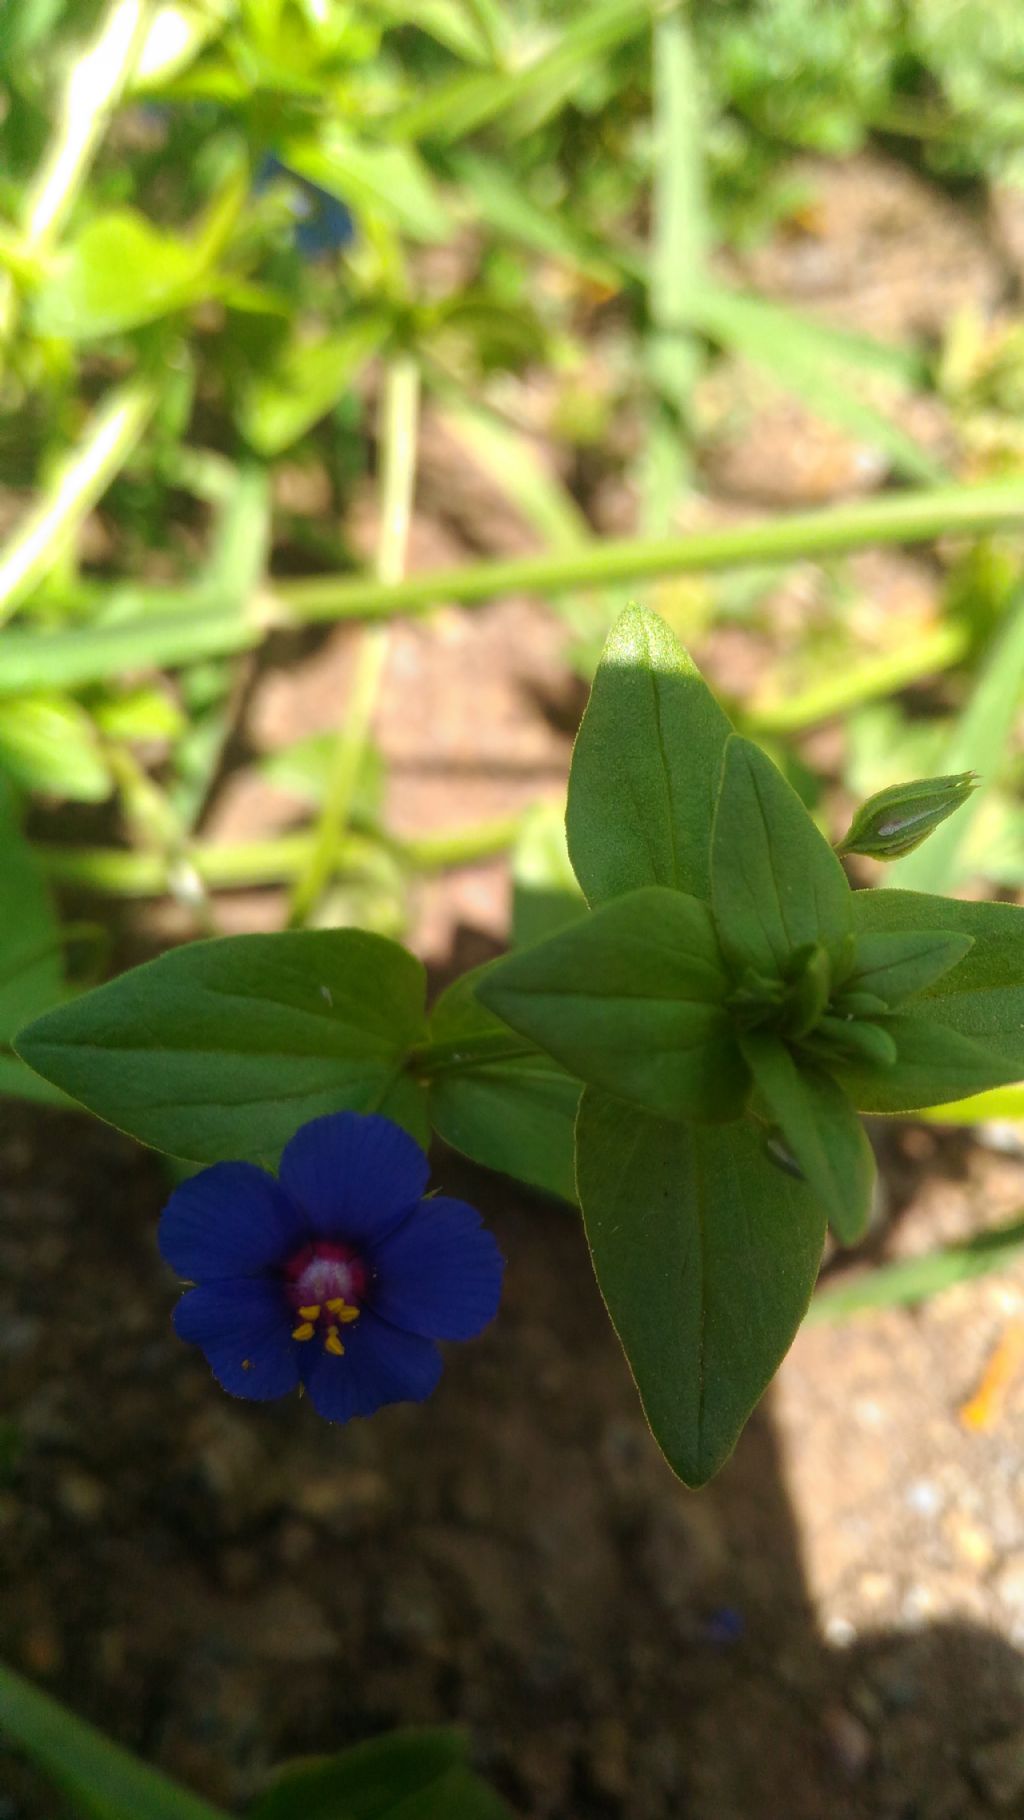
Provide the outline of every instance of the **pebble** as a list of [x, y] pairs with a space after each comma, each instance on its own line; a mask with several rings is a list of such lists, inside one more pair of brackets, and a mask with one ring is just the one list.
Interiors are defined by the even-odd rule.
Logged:
[[827, 1708], [823, 1715], [823, 1728], [828, 1746], [834, 1759], [846, 1778], [853, 1782], [863, 1776], [870, 1762], [873, 1751], [872, 1737], [863, 1721], [845, 1707], [836, 1705]]

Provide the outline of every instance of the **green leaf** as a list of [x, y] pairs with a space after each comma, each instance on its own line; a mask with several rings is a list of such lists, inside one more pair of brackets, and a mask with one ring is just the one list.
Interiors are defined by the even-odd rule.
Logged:
[[60, 255], [34, 303], [34, 326], [38, 333], [76, 342], [86, 341], [136, 328], [197, 303], [209, 288], [204, 255], [196, 243], [187, 243], [157, 230], [140, 214], [128, 208], [105, 213], [88, 223], [68, 249]]
[[723, 1003], [728, 984], [721, 965], [710, 912], [700, 900], [657, 886], [620, 897], [540, 944], [497, 961], [478, 987], [479, 996], [502, 1020], [556, 1059], [571, 1075], [668, 1118], [723, 1121], [738, 1116], [749, 1084]]
[[394, 142], [374, 142], [352, 136], [335, 123], [320, 139], [290, 140], [280, 153], [284, 165], [339, 199], [357, 213], [365, 213], [371, 222], [390, 221], [417, 240], [444, 241], [451, 231], [451, 221], [427, 168], [412, 147]]
[[76, 1803], [75, 1812], [92, 1820], [228, 1820], [222, 1810], [215, 1809], [134, 1756], [8, 1668], [0, 1664], [0, 1732], [18, 1744]]
[[0, 701], [0, 766], [27, 789], [73, 801], [105, 801], [113, 790], [113, 780], [89, 715], [77, 702], [55, 695], [41, 694]]
[[849, 1282], [842, 1280], [822, 1291], [813, 1300], [807, 1319], [814, 1322], [837, 1320], [866, 1311], [921, 1302], [956, 1285], [1007, 1266], [1024, 1246], [1024, 1221], [1019, 1220], [979, 1233], [965, 1243], [882, 1266]]
[[586, 915], [586, 904], [575, 878], [567, 851], [564, 819], [554, 804], [540, 804], [526, 816], [513, 853], [513, 946], [523, 947], [549, 936]]
[[949, 889], [963, 877], [962, 857], [969, 836], [991, 788], [999, 779], [1020, 707], [1024, 678], [1024, 588], [1017, 589], [1009, 615], [985, 662], [966, 708], [959, 718], [943, 756], [943, 769], [953, 774], [972, 768], [983, 775], [983, 780], [956, 815], [913, 852], [890, 868], [885, 886], [928, 892]]
[[1019, 1063], [1001, 1060], [984, 1042], [973, 1040], [934, 1016], [935, 1002], [923, 996], [910, 1011], [899, 1012], [886, 1019], [884, 1027], [896, 1044], [896, 1061], [884, 1070], [840, 1059], [830, 1063], [834, 1075], [862, 1112], [905, 1113], [951, 1101], [1020, 1079], [1024, 1069]]
[[402, 1730], [360, 1744], [335, 1756], [287, 1766], [275, 1779], [273, 1787], [252, 1808], [249, 1820], [510, 1820], [509, 1811], [496, 1794], [473, 1773], [466, 1760], [466, 1745], [454, 1730]]
[[736, 968], [752, 967], [768, 978], [784, 977], [787, 961], [798, 948], [818, 942], [834, 951], [852, 926], [851, 893], [839, 860], [815, 827], [802, 803], [773, 763], [751, 742], [734, 735], [726, 749], [712, 841], [712, 904], [723, 952]]
[[690, 1486], [703, 1485], [722, 1465], [788, 1348], [807, 1306], [818, 1270], [825, 1233], [824, 1213], [808, 1187], [768, 1162], [754, 1129], [743, 1121], [716, 1128], [667, 1123], [586, 1089], [577, 1125], [577, 1172], [586, 1231], [602, 1293], [631, 1366], [652, 1431], [674, 1471]]
[[785, 1043], [775, 1037], [755, 1033], [740, 1038], [742, 1052], [754, 1077], [756, 1089], [841, 1242], [850, 1246], [860, 1239], [868, 1222], [876, 1172], [874, 1155], [862, 1125], [849, 1100], [829, 1074], [812, 1066], [798, 1065]]
[[922, 992], [956, 966], [974, 944], [971, 936], [936, 930], [917, 932], [880, 931], [860, 935], [857, 940], [855, 969], [844, 983], [844, 992], [866, 992], [876, 996], [891, 1008], [913, 995]]
[[511, 1050], [517, 1046], [513, 1034], [476, 999], [476, 986], [490, 967], [464, 974], [439, 998], [431, 1020], [431, 1042], [454, 1045], [455, 1055], [451, 1063], [432, 1071], [430, 1082], [430, 1117], [435, 1130], [447, 1143], [484, 1166], [501, 1171], [570, 1202], [575, 1200], [573, 1131], [581, 1086], [544, 1054], [512, 1054], [463, 1065], [457, 1059], [458, 1045], [485, 1037], [499, 1043], [503, 1033]]
[[239, 426], [249, 445], [268, 458], [280, 454], [316, 424], [350, 387], [359, 371], [380, 347], [388, 331], [387, 319], [382, 316], [360, 319], [339, 332], [312, 342], [290, 342], [272, 366], [252, 373], [245, 387], [239, 405]]
[[619, 617], [608, 639], [574, 749], [569, 787], [567, 829], [570, 858], [583, 891], [594, 906], [643, 885], [664, 885], [701, 897], [709, 896], [711, 828], [724, 748], [731, 733], [731, 725], [692, 662], [659, 616], [633, 604]]
[[[965, 1077], [976, 1069], [977, 1078], [959, 1087], [951, 1085], [955, 1067], [951, 1052], [944, 1071], [951, 1077], [949, 1088], [897, 1106], [879, 1100], [888, 1085], [880, 1077], [859, 1084], [857, 1102], [862, 1110], [910, 1110], [1024, 1078], [1024, 909], [1014, 905], [961, 901], [919, 893], [883, 889], [857, 892], [851, 896], [858, 939], [881, 932], [930, 934], [940, 931], [972, 938], [973, 946], [952, 970], [945, 973], [914, 1000], [913, 1020], [925, 1017], [971, 1045], [971, 1053], [961, 1050], [960, 1068]], [[898, 1035], [895, 1018], [888, 1025], [909, 1059], [921, 1051], [921, 1036]], [[902, 1052], [899, 1070], [892, 1073], [888, 1086], [897, 1089], [904, 1063]], [[915, 1079], [919, 1087], [927, 1085], [922, 1067], [915, 1063]]]
[[[61, 934], [54, 909], [34, 854], [18, 828], [10, 791], [0, 780], [0, 1050], [8, 1049], [20, 1025], [54, 1004], [64, 994]], [[13, 1091], [15, 1062], [9, 1061], [6, 1091]]]
[[389, 1098], [401, 1081], [403, 1056], [424, 1034], [424, 972], [421, 964], [397, 944], [359, 930], [340, 929], [237, 937], [198, 942], [173, 950], [37, 1020], [18, 1035], [17, 1051], [32, 1067], [101, 1117], [156, 1148], [198, 1163], [241, 1158], [272, 1162], [296, 1127], [316, 1115], [345, 1108], [364, 1112], [396, 1108], [404, 1123], [411, 1116], [408, 1086], [397, 1100]]

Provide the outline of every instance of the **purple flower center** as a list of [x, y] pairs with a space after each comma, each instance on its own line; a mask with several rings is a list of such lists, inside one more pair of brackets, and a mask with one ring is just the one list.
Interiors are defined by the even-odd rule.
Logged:
[[319, 1334], [327, 1351], [341, 1356], [345, 1349], [338, 1330], [358, 1319], [360, 1303], [365, 1294], [368, 1281], [367, 1267], [357, 1251], [342, 1242], [318, 1240], [305, 1246], [288, 1260], [284, 1267], [285, 1288], [289, 1303], [295, 1311], [298, 1323], [291, 1337], [300, 1342], [311, 1340]]

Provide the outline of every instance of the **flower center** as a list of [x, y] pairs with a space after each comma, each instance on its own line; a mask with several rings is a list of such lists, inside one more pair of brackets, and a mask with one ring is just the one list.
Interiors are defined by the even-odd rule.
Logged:
[[288, 1261], [284, 1268], [286, 1295], [299, 1320], [291, 1337], [300, 1342], [309, 1341], [319, 1334], [327, 1351], [339, 1356], [345, 1351], [338, 1329], [358, 1319], [360, 1310], [358, 1304], [365, 1293], [368, 1275], [364, 1262], [352, 1248], [340, 1242], [319, 1240], [305, 1246]]

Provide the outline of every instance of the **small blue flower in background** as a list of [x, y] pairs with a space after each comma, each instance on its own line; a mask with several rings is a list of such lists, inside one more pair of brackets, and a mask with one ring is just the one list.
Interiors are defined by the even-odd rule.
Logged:
[[303, 1384], [320, 1416], [339, 1423], [399, 1400], [423, 1401], [436, 1387], [442, 1364], [436, 1341], [472, 1338], [497, 1312], [504, 1264], [495, 1242], [472, 1206], [443, 1196], [423, 1198], [428, 1176], [428, 1158], [406, 1131], [384, 1117], [343, 1112], [314, 1119], [297, 1130], [282, 1154], [278, 1180], [251, 1163], [226, 1161], [205, 1169], [176, 1188], [160, 1220], [159, 1245], [164, 1259], [192, 1284], [174, 1311], [178, 1336], [201, 1347], [220, 1385], [233, 1395], [256, 1400], [278, 1398]]
[[287, 179], [292, 187], [292, 212], [296, 216], [295, 243], [300, 253], [309, 259], [350, 245], [355, 237], [355, 224], [349, 209], [335, 196], [293, 170], [274, 153], [266, 153], [255, 175], [253, 187], [257, 194], [277, 178]]

